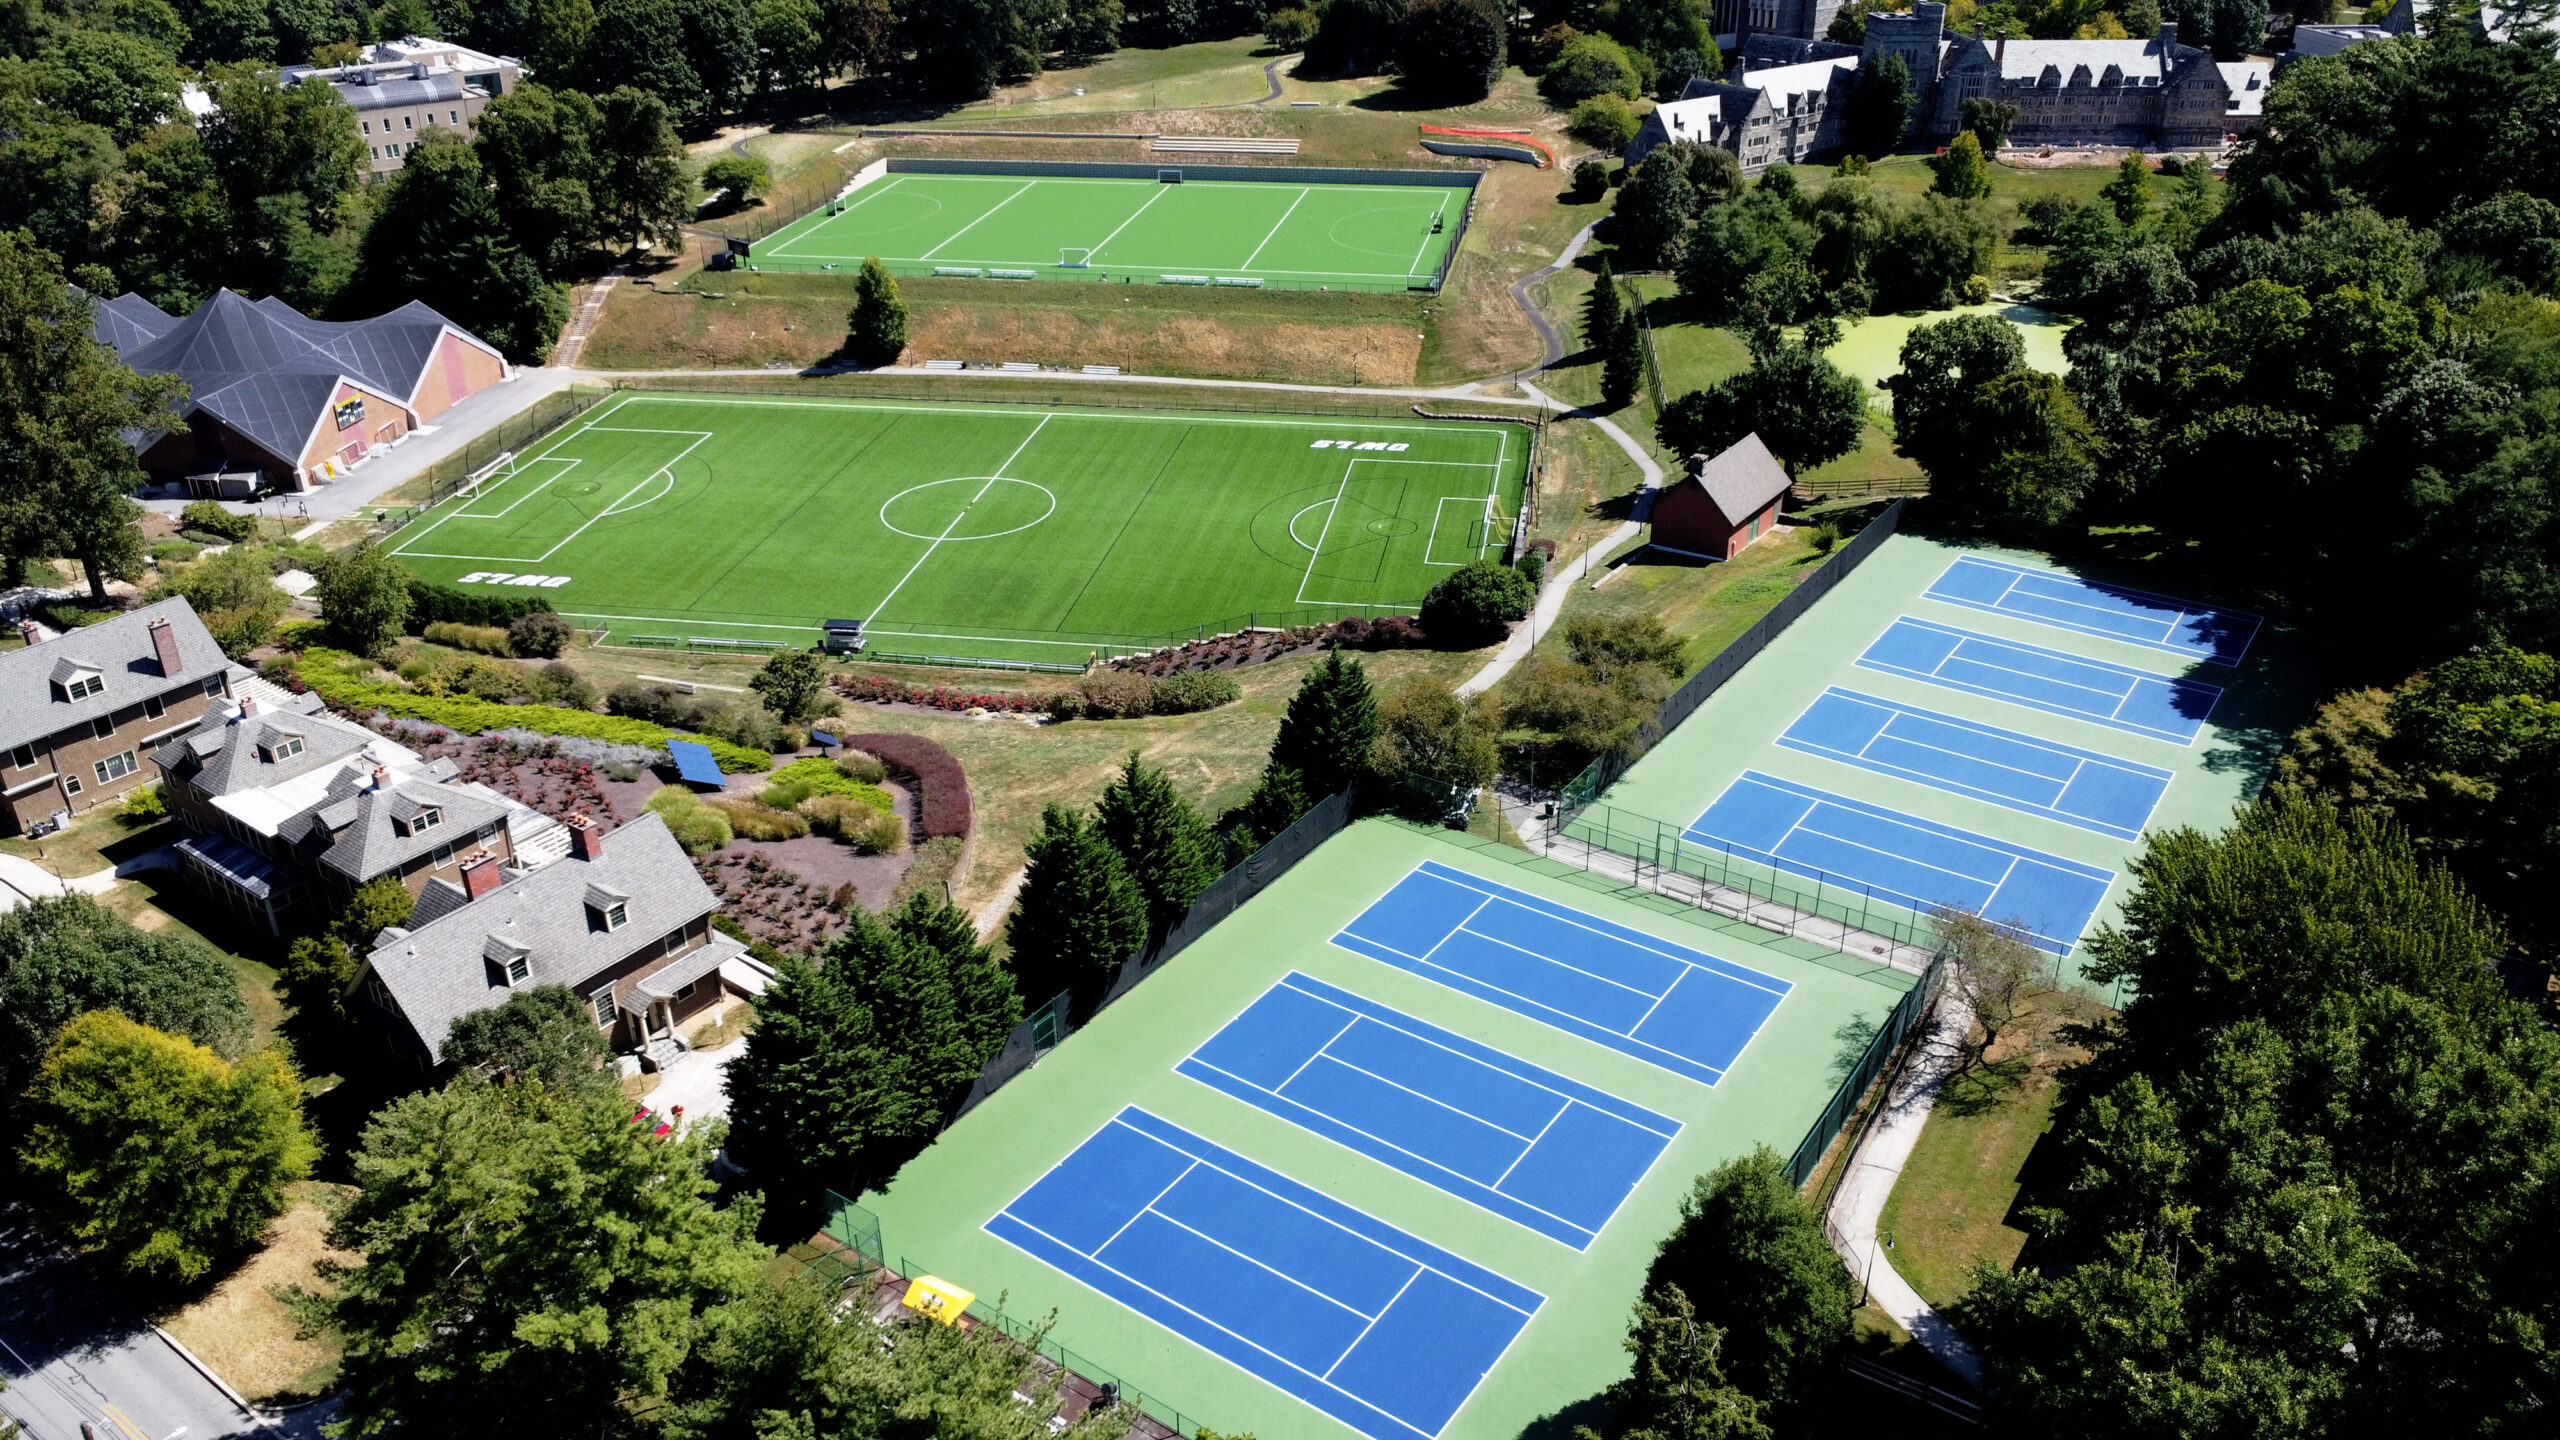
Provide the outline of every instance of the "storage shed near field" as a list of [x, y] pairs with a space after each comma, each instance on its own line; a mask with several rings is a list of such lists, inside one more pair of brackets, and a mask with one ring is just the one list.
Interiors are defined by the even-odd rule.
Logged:
[[1730, 559], [1777, 525], [1778, 511], [1792, 483], [1784, 468], [1754, 432], [1714, 456], [1690, 456], [1684, 479], [1657, 495], [1653, 510], [1651, 544], [1662, 549], [1714, 559]]
[[93, 332], [138, 374], [176, 374], [190, 385], [185, 428], [164, 434], [132, 436], [145, 471], [161, 482], [257, 471], [271, 490], [294, 491], [337, 477], [372, 450], [406, 436], [468, 396], [509, 378], [510, 368], [498, 350], [418, 301], [364, 321], [340, 322], [311, 319], [274, 297], [253, 301], [231, 290], [218, 290], [187, 316], [171, 316], [136, 293], [99, 304]]

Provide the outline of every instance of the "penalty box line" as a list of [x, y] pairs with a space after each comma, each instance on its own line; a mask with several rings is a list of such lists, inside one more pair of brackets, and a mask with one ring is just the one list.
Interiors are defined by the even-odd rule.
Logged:
[[[1470, 469], [1489, 468], [1494, 470], [1493, 484], [1498, 495], [1501, 478], [1500, 462], [1441, 461], [1378, 457], [1357, 457], [1349, 462], [1329, 508], [1326, 523], [1312, 552], [1292, 603], [1300, 605], [1345, 606], [1397, 610], [1417, 610], [1418, 606], [1373, 604], [1369, 602], [1310, 600], [1305, 595], [1306, 588], [1313, 580], [1334, 520], [1340, 513], [1349, 480], [1360, 465], [1398, 465]], [[1436, 502], [1432, 536], [1426, 538], [1425, 563], [1447, 563], [1428, 560], [1438, 527], [1438, 508], [1451, 498], [1475, 504], [1475, 497], [1463, 496], [1439, 497]]]
[[542, 564], [601, 520], [653, 503], [656, 497], [637, 505], [626, 505], [641, 490], [664, 478], [670, 491], [674, 482], [673, 467], [714, 436], [712, 432], [676, 431], [593, 425], [581, 429], [600, 429], [635, 433], [693, 435], [693, 441], [664, 463], [635, 483], [614, 501], [540, 554], [532, 557], [469, 555], [440, 552], [421, 552], [404, 547], [394, 555], [512, 564]]
[[[633, 393], [605, 407], [603, 411], [574, 428], [555, 436], [541, 448], [537, 455], [518, 461], [519, 472], [526, 465], [548, 461], [559, 447], [597, 425], [640, 397]], [[456, 496], [452, 503], [454, 507], [428, 524], [426, 528], [391, 552], [395, 557], [415, 554], [425, 558], [483, 559], [491, 557], [431, 555], [427, 552], [415, 552], [412, 547], [426, 538], [448, 521], [462, 514], [478, 496], [477, 488], [470, 496]], [[506, 563], [525, 563], [511, 560]]]

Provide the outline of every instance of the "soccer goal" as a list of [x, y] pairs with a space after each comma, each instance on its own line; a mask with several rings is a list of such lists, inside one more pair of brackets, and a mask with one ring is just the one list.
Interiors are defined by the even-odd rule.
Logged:
[[511, 451], [504, 451], [487, 464], [468, 474], [458, 489], [458, 493], [465, 496], [476, 496], [480, 486], [486, 480], [493, 477], [504, 479], [514, 475], [515, 454]]
[[1088, 249], [1062, 248], [1059, 268], [1089, 268], [1092, 251]]

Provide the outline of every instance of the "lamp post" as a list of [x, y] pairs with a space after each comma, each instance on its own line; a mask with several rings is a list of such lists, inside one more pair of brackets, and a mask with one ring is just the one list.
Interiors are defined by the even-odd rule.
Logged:
[[1878, 1230], [1870, 1245], [1859, 1303], [1861, 1307], [1867, 1304], [1871, 1296], [1872, 1273], [1879, 1251], [1888, 1251], [1894, 1248], [1894, 1236], [1892, 1230]]

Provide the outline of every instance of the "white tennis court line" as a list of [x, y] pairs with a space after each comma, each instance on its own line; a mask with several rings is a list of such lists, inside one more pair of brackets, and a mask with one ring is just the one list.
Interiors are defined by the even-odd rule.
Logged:
[[[1411, 1095], [1427, 1103], [1513, 1138], [1525, 1142], [1532, 1141], [1535, 1137], [1527, 1136], [1495, 1122], [1462, 1109], [1441, 1098], [1419, 1090], [1394, 1078], [1369, 1069], [1330, 1052], [1332, 1041], [1328, 1041], [1325, 1049], [1319, 1051], [1311, 1060], [1319, 1058], [1328, 1060], [1343, 1068], [1368, 1077], [1384, 1085]], [[1574, 1103], [1570, 1097], [1561, 1096], [1546, 1087], [1525, 1080], [1521, 1083], [1529, 1084], [1545, 1093], [1556, 1096], [1560, 1107]], [[1293, 1103], [1305, 1103], [1294, 1101], [1293, 1097], [1282, 1095], [1281, 1098], [1293, 1099]], [[1338, 1033], [1333, 1039], [1338, 1041], [1341, 1037]], [[1271, 1092], [1278, 1096], [1280, 1091]], [[1293, 1073], [1292, 1080], [1297, 1078]], [[1552, 1115], [1548, 1123], [1552, 1123]], [[1521, 1077], [1510, 1077], [1516, 1079]]]
[[1238, 268], [1250, 271], [1254, 261], [1306, 198], [1311, 191], [1310, 187], [1302, 189], [1272, 228]]
[[[1645, 943], [1652, 937], [1637, 938], [1641, 932], [1630, 935], [1621, 935], [1601, 929], [1575, 918], [1569, 907], [1558, 905], [1558, 909], [1567, 913], [1558, 914], [1523, 906], [1518, 908], [1529, 909], [1533, 913], [1605, 939], [1628, 945], [1633, 948], [1657, 955], [1692, 969], [1702, 970], [1719, 978], [1734, 980], [1783, 998], [1791, 992], [1791, 987], [1776, 989], [1740, 975], [1731, 975], [1722, 970], [1700, 965], [1686, 956], [1656, 948], [1656, 944], [1669, 944], [1674, 942]], [[1498, 884], [1498, 882], [1479, 881], [1475, 883], [1466, 883], [1475, 878], [1460, 872], [1434, 872], [1430, 878], [1443, 880], [1474, 892], [1488, 896], [1488, 902], [1498, 899], [1509, 902], [1509, 896], [1495, 894], [1480, 887], [1486, 884]], [[1747, 974], [1757, 974], [1735, 962], [1723, 961], [1718, 957], [1709, 957], [1719, 959], [1720, 964], [1728, 965], [1737, 970], [1745, 970]], [[1478, 911], [1471, 913], [1469, 920], [1482, 911], [1481, 905]], [[1767, 979], [1776, 978], [1763, 976]]]
[[977, 494], [958, 511], [942, 533], [933, 540], [926, 550], [892, 589], [870, 612], [874, 616], [884, 613], [887, 606], [966, 517], [969, 508], [981, 500], [999, 479], [1005, 478], [1003, 473], [1037, 437], [1054, 414], [1044, 414], [1032, 432], [988, 478]]
[[[2118, 620], [2139, 621], [2139, 617], [2091, 604], [2068, 595], [2030, 590], [2024, 594], [2062, 608], [2084, 611], [2092, 615]], [[2006, 611], [2006, 602], [2032, 579], [2044, 579], [2079, 588], [2075, 583], [2052, 576], [2023, 571], [2014, 574], [1993, 607], [2030, 620], [2038, 618], [2028, 610]], [[2159, 645], [2172, 644], [2180, 628], [2189, 620], [2211, 612], [2197, 611], [2178, 601], [2179, 607], [2170, 620], [2157, 623], [2159, 632], [2148, 642]], [[2115, 630], [2093, 622], [2081, 622], [2092, 629], [2105, 630], [2109, 635], [2138, 640], [2142, 638], [2137, 632]]]
[[1570, 1101], [1552, 1115], [1536, 1137], [1525, 1137], [1528, 1142], [1501, 1175], [1489, 1187], [1502, 1194], [1501, 1186], [1508, 1180], [1519, 1164], [1530, 1154], [1552, 1129], [1554, 1123], [1573, 1107]]
[[933, 255], [946, 247], [1008, 205], [1016, 198], [1032, 189], [1035, 182], [1027, 182], [1017, 190], [959, 229], [918, 260], [930, 260]]
[[[1360, 1017], [1357, 1012], [1345, 1011], [1350, 1017], [1334, 1034], [1308, 1054], [1305, 1060], [1275, 1087], [1270, 1092], [1276, 1095], [1289, 1084], [1295, 1081], [1316, 1059], [1326, 1058], [1326, 1052], [1330, 1045], [1357, 1025]], [[1195, 1051], [1193, 1058], [1198, 1058]], [[1339, 1010], [1344, 1007], [1335, 1006]]]
[[1378, 1319], [1393, 1309], [1414, 1282], [1428, 1268], [1417, 1264], [1413, 1271], [1377, 1315], [1370, 1317], [1359, 1333], [1319, 1378], [1329, 1383], [1331, 1374], [1363, 1343], [1373, 1329]]
[[1136, 1220], [1153, 1211], [1155, 1202], [1161, 1199], [1199, 1167], [1200, 1161], [1194, 1156], [1190, 1164], [1145, 1203], [1132, 1212], [1127, 1220], [1099, 1245], [1095, 1247], [1095, 1251], [1106, 1249], [1119, 1238]]

